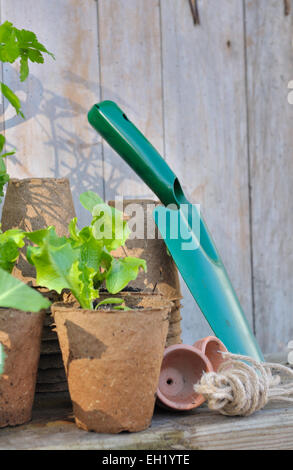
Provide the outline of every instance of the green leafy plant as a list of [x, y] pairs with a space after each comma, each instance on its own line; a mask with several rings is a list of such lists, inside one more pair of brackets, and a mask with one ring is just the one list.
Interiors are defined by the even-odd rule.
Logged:
[[0, 268], [1, 268], [10, 273], [11, 273], [14, 265], [18, 258], [19, 254], [19, 249], [23, 247], [24, 243], [23, 239], [26, 233], [16, 229], [12, 229], [14, 230], [9, 230], [3, 233], [0, 229]]
[[[36, 34], [31, 31], [22, 29], [18, 29], [10, 22], [6, 21], [0, 25], [0, 61], [4, 63], [13, 63], [19, 60], [20, 68], [19, 74], [21, 82], [25, 81], [29, 74], [29, 62], [44, 63], [44, 58], [43, 54], [47, 54], [54, 58], [54, 55], [45, 48], [45, 46], [38, 41]], [[0, 203], [3, 196], [3, 189], [5, 185], [9, 180], [9, 176], [7, 172], [4, 160], [6, 156], [12, 155], [16, 152], [10, 152], [2, 153], [5, 143], [5, 137], [0, 134]], [[25, 117], [21, 109], [21, 104], [19, 99], [15, 93], [4, 83], [0, 80], [0, 89], [3, 95], [10, 103], [14, 108], [17, 114]]]
[[50, 306], [50, 302], [38, 292], [34, 290], [2, 269], [0, 267], [0, 283], [1, 287], [0, 298], [0, 307], [13, 308], [24, 311], [37, 312]]
[[25, 233], [20, 230], [15, 229], [4, 232], [0, 231], [0, 287], [0, 307], [14, 308], [19, 310], [37, 312], [50, 306], [50, 302], [37, 292], [26, 285], [22, 282], [15, 278], [10, 274], [19, 255], [19, 249], [24, 246], [24, 239]]
[[[54, 59], [54, 55], [45, 48], [45, 46], [38, 41], [36, 34], [31, 31], [22, 29], [17, 29], [10, 21], [6, 21], [0, 25], [0, 61], [4, 62], [13, 63], [19, 59], [20, 63], [20, 81], [25, 81], [29, 74], [29, 61], [39, 63], [44, 63], [44, 53], [49, 55]], [[24, 117], [23, 112], [22, 114], [20, 100], [8, 86], [2, 82], [0, 82], [1, 90], [3, 94], [15, 109], [16, 113]]]
[[36, 267], [38, 284], [60, 293], [65, 288], [69, 288], [82, 307], [92, 309], [94, 300], [99, 297], [99, 290], [104, 282], [109, 293], [115, 294], [121, 291], [129, 282], [137, 277], [140, 268], [146, 270], [146, 261], [135, 257], [115, 258], [111, 252], [120, 246], [124, 245], [130, 234], [129, 228], [121, 212], [109, 206], [96, 194], [90, 191], [80, 195], [80, 200], [84, 207], [92, 213], [92, 220], [90, 225], [79, 230], [77, 226], [77, 218], [72, 219], [69, 225], [69, 237], [58, 237], [53, 227], [26, 234], [27, 238], [36, 246], [29, 246], [27, 250], [27, 259]]

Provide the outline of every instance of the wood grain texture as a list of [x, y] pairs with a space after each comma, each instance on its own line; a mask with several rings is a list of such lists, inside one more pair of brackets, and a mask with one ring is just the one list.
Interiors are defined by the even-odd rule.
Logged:
[[0, 431], [0, 450], [16, 450], [28, 449], [51, 450], [55, 449], [94, 450], [175, 450], [179, 452], [183, 450], [277, 450], [293, 450], [293, 407], [278, 403], [256, 413], [249, 417], [228, 417], [217, 414], [204, 407], [183, 414], [167, 412], [156, 408], [151, 427], [145, 431], [137, 433], [123, 433], [116, 435], [99, 434], [91, 432], [87, 433], [77, 428], [73, 421], [73, 417], [70, 408], [69, 398], [59, 392], [48, 399], [46, 393], [43, 399], [41, 394], [37, 393], [37, 400], [39, 404], [35, 407], [32, 422], [26, 425], [15, 428], [5, 428]]
[[[197, 1], [201, 25], [194, 27], [188, 0], [86, 0], [50, 0], [1, 0], [1, 21], [10, 20], [18, 27], [31, 29], [56, 57], [56, 62], [48, 57], [43, 65], [30, 64], [31, 74], [26, 82], [20, 83], [15, 69], [8, 64], [3, 67], [3, 79], [22, 99], [26, 120], [16, 117], [11, 107], [4, 103], [5, 125], [1, 115], [0, 126], [7, 138], [7, 149], [16, 148], [16, 157], [9, 157], [9, 171], [13, 177], [70, 177], [77, 211], [82, 225], [89, 220], [77, 201], [79, 193], [90, 188], [110, 199], [122, 194], [126, 197], [155, 197], [133, 172], [88, 125], [86, 115], [92, 104], [102, 99], [113, 99], [124, 109], [129, 117], [164, 156], [177, 174], [192, 202], [201, 203], [203, 213], [221, 254], [249, 321], [253, 322], [253, 301], [257, 336], [264, 351], [282, 349], [293, 336], [293, 320], [291, 309], [293, 298], [293, 242], [290, 236], [293, 220], [293, 204], [290, 192], [292, 186], [293, 164], [292, 153], [293, 135], [291, 129], [293, 106], [288, 103], [288, 83], [293, 80], [292, 15], [285, 16], [283, 0], [221, 0]], [[188, 290], [182, 282], [184, 299], [183, 320], [183, 341], [190, 343], [211, 332]], [[251, 184], [251, 232], [249, 224], [249, 188]]]
[[13, 177], [51, 176], [56, 177], [66, 176], [70, 178], [75, 201], [82, 190], [93, 189], [103, 193], [103, 181], [100, 139], [87, 123], [87, 112], [92, 105], [99, 100], [99, 76], [97, 8], [95, 0], [88, 0], [81, 5], [79, 0], [37, 0], [29, 0], [25, 2], [21, 0], [1, 0], [2, 21], [9, 20], [18, 27], [35, 31], [40, 41], [56, 56], [56, 61], [46, 56], [44, 64], [30, 64], [30, 76], [23, 84], [19, 81], [17, 71], [9, 65], [5, 64], [3, 76], [4, 81], [18, 94], [22, 101], [25, 120], [15, 116], [10, 105], [5, 111], [5, 133], [9, 144], [16, 147], [16, 157], [9, 159], [9, 171]]
[[[202, 211], [219, 250], [248, 319], [252, 323], [251, 280], [247, 151], [246, 122], [245, 68], [242, 2], [223, 0], [219, 9], [219, 2], [215, 0], [197, 2], [201, 19], [201, 25], [195, 28], [188, 3], [175, 0], [161, 0], [162, 16], [162, 29], [164, 118], [166, 158], [178, 176], [191, 201], [202, 205]], [[185, 289], [183, 318], [184, 332], [191, 331], [187, 338], [190, 342], [210, 331], [191, 297]]]
[[291, 235], [293, 223], [293, 201], [292, 197], [293, 173], [293, 135], [292, 130], [293, 106], [288, 103], [288, 83], [293, 77], [293, 51], [292, 47], [293, 25], [292, 15], [284, 17], [283, 3], [276, 0], [259, 0], [258, 2], [246, 1], [246, 32], [249, 123], [249, 147], [251, 167], [252, 230], [253, 248], [253, 263], [256, 329], [257, 336], [264, 351], [283, 349], [293, 337], [293, 318], [292, 314], [293, 294], [293, 278], [292, 274], [293, 258], [293, 240]]
[[[159, 151], [163, 152], [163, 129], [162, 106], [160, 24], [159, 0], [129, 0], [122, 2], [118, 0], [102, 0], [98, 1], [99, 13], [100, 64], [101, 74], [101, 87], [102, 99], [109, 99], [114, 100], [134, 123]], [[137, 198], [154, 196], [152, 192], [118, 155], [104, 142], [105, 186], [107, 200], [114, 199], [115, 195], [122, 195], [126, 198], [133, 197]]]

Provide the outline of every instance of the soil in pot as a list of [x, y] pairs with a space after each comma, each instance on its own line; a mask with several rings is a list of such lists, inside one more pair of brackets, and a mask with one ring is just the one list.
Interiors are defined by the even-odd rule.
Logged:
[[[152, 211], [159, 202], [149, 199], [125, 199], [123, 202], [123, 210], [126, 220], [135, 217], [136, 224], [133, 230], [137, 228], [137, 224], [144, 229], [140, 234], [142, 238], [127, 239], [125, 246], [116, 250], [115, 254], [120, 257], [131, 256], [142, 258], [146, 260], [147, 264], [147, 272], [140, 272], [136, 280], [130, 282], [129, 286], [137, 288], [145, 292], [158, 292], [168, 299], [173, 301], [173, 304], [170, 316], [170, 323], [181, 320], [180, 311], [180, 299], [182, 298], [178, 273], [177, 268], [172, 258], [167, 252], [166, 246], [164, 240], [159, 238], [157, 229], [152, 217]], [[171, 334], [168, 332], [166, 345], [181, 343], [181, 328], [176, 335]], [[115, 202], [109, 200], [109, 205], [114, 206]], [[139, 208], [138, 212], [135, 208]], [[149, 238], [153, 236], [156, 238]]]
[[52, 308], [55, 320], [69, 387], [76, 423], [81, 429], [105, 433], [133, 432], [145, 429], [150, 425], [155, 403], [156, 392], [167, 333], [170, 304], [153, 308], [137, 308], [131, 311], [113, 310], [86, 310], [77, 308], [68, 304], [55, 304]]
[[6, 356], [5, 361], [4, 373], [0, 378], [0, 427], [11, 426], [22, 424], [29, 421], [31, 417], [32, 408], [34, 397], [38, 364], [40, 355], [40, 349], [41, 335], [44, 317], [43, 313], [36, 313], [22, 312], [18, 310], [0, 308], [0, 342], [3, 344]]

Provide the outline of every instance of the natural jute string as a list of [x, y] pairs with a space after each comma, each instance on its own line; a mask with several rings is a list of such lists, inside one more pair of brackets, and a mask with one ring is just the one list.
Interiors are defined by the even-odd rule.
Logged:
[[[247, 416], [264, 407], [268, 402], [273, 400], [278, 401], [283, 400], [289, 402], [293, 402], [293, 370], [280, 364], [268, 363], [261, 363], [249, 357], [227, 353], [222, 353], [227, 359], [220, 366], [217, 372], [204, 373], [199, 383], [194, 385], [194, 391], [205, 396], [209, 408], [217, 411], [224, 415], [235, 416]], [[291, 382], [284, 382], [284, 378], [291, 378]]]

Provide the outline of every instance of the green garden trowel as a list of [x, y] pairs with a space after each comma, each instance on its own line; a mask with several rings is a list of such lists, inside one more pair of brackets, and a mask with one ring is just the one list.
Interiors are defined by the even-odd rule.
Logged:
[[199, 210], [199, 206], [190, 204], [184, 195], [178, 179], [155, 149], [114, 102], [105, 101], [93, 106], [88, 115], [89, 122], [113, 148], [133, 169], [156, 194], [164, 206], [157, 206], [153, 212], [153, 217], [164, 240], [183, 278], [200, 308], [210, 325], [216, 336], [220, 338], [230, 352], [249, 356], [258, 360], [263, 361], [262, 353], [250, 329], [214, 243]]

